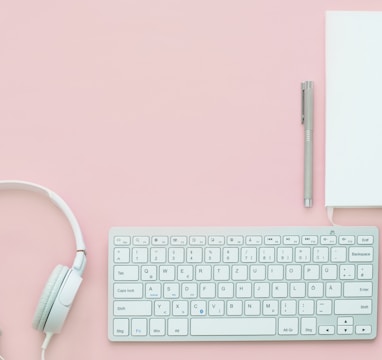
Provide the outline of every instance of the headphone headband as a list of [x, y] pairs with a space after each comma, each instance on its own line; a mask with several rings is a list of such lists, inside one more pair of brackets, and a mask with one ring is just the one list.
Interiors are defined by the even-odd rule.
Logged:
[[83, 272], [86, 264], [86, 249], [81, 230], [78, 222], [72, 211], [67, 204], [61, 197], [51, 190], [47, 188], [40, 185], [34, 183], [16, 180], [7, 180], [3, 181], [0, 181], [0, 190], [20, 190], [31, 191], [42, 194], [50, 199], [61, 211], [65, 216], [69, 222], [73, 231], [75, 239], [77, 253], [73, 263], [72, 268], [79, 272], [81, 276]]

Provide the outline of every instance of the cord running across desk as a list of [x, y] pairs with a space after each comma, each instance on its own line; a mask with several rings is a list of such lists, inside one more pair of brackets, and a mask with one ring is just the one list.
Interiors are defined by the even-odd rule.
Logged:
[[122, 227], [113, 227], [109, 233], [108, 282], [108, 336], [111, 341], [252, 341], [275, 340], [356, 340], [375, 338], [377, 332], [378, 232], [376, 227], [328, 227]]

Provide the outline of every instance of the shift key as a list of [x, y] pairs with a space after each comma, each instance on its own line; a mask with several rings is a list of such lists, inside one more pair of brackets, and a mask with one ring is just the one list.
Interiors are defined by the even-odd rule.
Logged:
[[114, 315], [119, 316], [150, 316], [152, 311], [151, 308], [151, 302], [149, 301], [115, 301], [114, 304]]
[[362, 315], [367, 314], [371, 314], [372, 310], [372, 305], [371, 300], [336, 300], [335, 303], [335, 314], [340, 315], [350, 315], [354, 314], [355, 315], [357, 314]]

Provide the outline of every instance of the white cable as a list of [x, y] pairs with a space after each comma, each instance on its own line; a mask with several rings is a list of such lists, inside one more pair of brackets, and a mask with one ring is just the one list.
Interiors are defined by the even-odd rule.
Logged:
[[1, 356], [0, 356], [0, 360], [6, 360]]
[[43, 343], [41, 347], [42, 350], [41, 355], [41, 360], [45, 360], [45, 352], [54, 333], [50, 333], [50, 331], [48, 334], [47, 332]]
[[334, 208], [332, 207], [327, 207], [326, 209], [327, 211], [327, 215], [329, 220], [333, 227], [334, 226], [341, 226], [337, 224], [335, 224], [333, 219], [334, 215]]

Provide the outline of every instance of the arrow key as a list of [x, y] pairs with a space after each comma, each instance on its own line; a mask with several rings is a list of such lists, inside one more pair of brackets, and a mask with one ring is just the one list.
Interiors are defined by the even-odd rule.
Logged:
[[333, 335], [335, 332], [335, 328], [334, 326], [326, 325], [321, 325], [323, 326], [319, 326], [319, 334], [322, 335]]
[[353, 326], [338, 326], [338, 334], [341, 335], [351, 335], [353, 332]]
[[353, 325], [353, 317], [349, 317], [351, 316], [347, 317], [338, 317], [337, 324], [339, 326], [348, 326]]
[[360, 326], [356, 326], [356, 334], [362, 334], [364, 335], [371, 334], [372, 329], [370, 325], [358, 325]]

